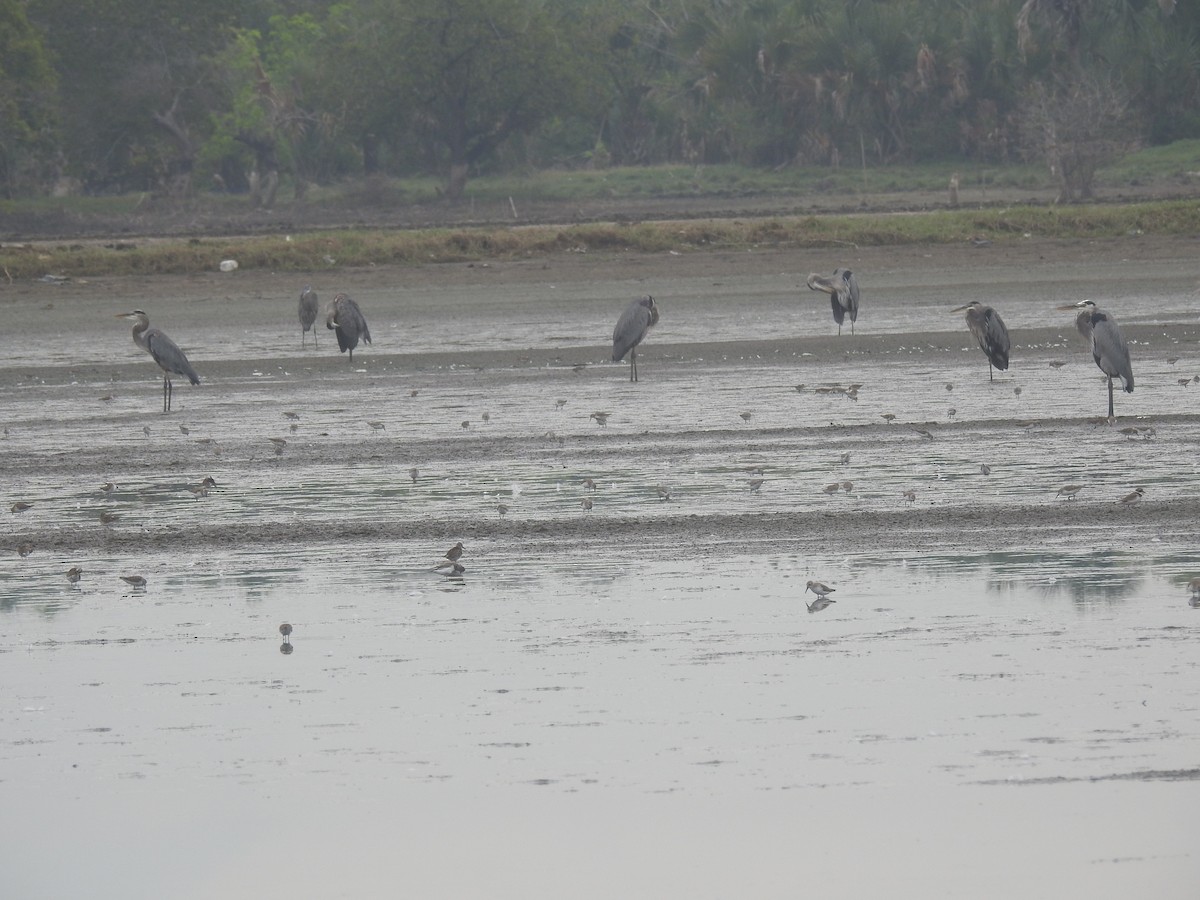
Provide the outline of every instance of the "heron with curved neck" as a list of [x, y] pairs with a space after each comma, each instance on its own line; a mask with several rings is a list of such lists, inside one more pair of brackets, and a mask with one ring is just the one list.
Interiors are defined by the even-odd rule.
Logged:
[[182, 350], [166, 334], [156, 327], [151, 327], [147, 313], [141, 310], [134, 310], [115, 317], [134, 322], [132, 333], [133, 340], [137, 346], [148, 352], [164, 373], [163, 388], [163, 413], [170, 412], [173, 389], [171, 379], [171, 375], [180, 375], [188, 378], [193, 385], [200, 385], [200, 378]]

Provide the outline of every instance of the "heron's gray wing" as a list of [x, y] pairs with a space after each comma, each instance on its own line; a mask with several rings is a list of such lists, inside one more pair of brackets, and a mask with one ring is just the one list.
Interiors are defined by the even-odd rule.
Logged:
[[318, 296], [310, 287], [306, 286], [299, 299], [299, 319], [305, 331], [311, 327], [315, 321], [317, 314], [319, 303]]
[[612, 358], [614, 362], [622, 360], [631, 349], [641, 342], [650, 326], [651, 318], [651, 311], [639, 301], [635, 300], [628, 305], [619, 318], [613, 334], [613, 353]]
[[1122, 380], [1125, 392], [1133, 392], [1134, 381], [1128, 349], [1116, 321], [1103, 312], [1097, 311], [1092, 314], [1092, 346], [1094, 359], [1103, 372], [1110, 376], [1119, 376]]
[[849, 312], [851, 321], [855, 322], [858, 314], [860, 295], [858, 283], [852, 271], [841, 269], [841, 280], [842, 288], [839, 292], [839, 303]]
[[200, 384], [200, 378], [181, 349], [167, 336], [160, 329], [152, 328], [146, 331], [144, 335], [145, 347], [157, 364], [167, 373], [186, 376], [192, 384]]
[[985, 352], [994, 366], [1002, 371], [1008, 368], [1011, 343], [1008, 331], [1002, 319], [995, 309], [988, 307], [983, 312], [982, 332], [983, 331], [981, 343]]

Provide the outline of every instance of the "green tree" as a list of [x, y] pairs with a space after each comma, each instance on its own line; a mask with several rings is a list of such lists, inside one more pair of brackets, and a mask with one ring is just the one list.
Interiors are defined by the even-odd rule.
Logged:
[[562, 5], [538, 0], [412, 0], [399, 8], [388, 0], [375, 0], [374, 17], [388, 37], [384, 49], [389, 59], [376, 61], [375, 73], [393, 77], [386, 103], [394, 122], [433, 145], [447, 171], [446, 194], [452, 200], [462, 196], [471, 168], [482, 163], [513, 135], [527, 133], [558, 113], [569, 112], [579, 101], [583, 88], [578, 57], [582, 48], [570, 38], [575, 33]]
[[[322, 29], [312, 16], [305, 14], [294, 16], [272, 16], [266, 35], [256, 29], [235, 29], [231, 43], [213, 60], [227, 91], [225, 111], [216, 116], [216, 127], [205, 151], [209, 157], [248, 157], [248, 187], [257, 206], [271, 207], [279, 184], [281, 171], [290, 174], [296, 199], [303, 199], [307, 186], [320, 166], [322, 118], [310, 105], [306, 94], [315, 70], [313, 63], [321, 54]], [[233, 150], [239, 144], [244, 153]]]
[[29, 17], [41, 27], [59, 70], [64, 136], [74, 172], [92, 188], [152, 189], [178, 196], [190, 191], [192, 171], [207, 128], [214, 95], [210, 57], [229, 41], [228, 28], [257, 6], [256, 0], [154, 0], [28, 0]]
[[19, 0], [0, 0], [0, 190], [6, 198], [20, 192], [30, 192], [50, 174], [38, 159], [52, 156], [56, 144], [56, 76], [40, 35], [31, 25]]

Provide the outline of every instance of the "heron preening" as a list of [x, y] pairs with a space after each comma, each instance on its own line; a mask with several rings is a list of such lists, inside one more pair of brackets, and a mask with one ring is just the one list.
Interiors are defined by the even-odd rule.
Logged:
[[830, 295], [833, 318], [837, 324], [839, 337], [847, 313], [850, 318], [852, 334], [854, 330], [854, 324], [857, 320], [860, 296], [859, 288], [854, 274], [849, 269], [838, 267], [830, 279], [814, 273], [808, 277], [807, 284], [810, 289], [822, 291]]
[[318, 312], [319, 303], [317, 294], [312, 290], [311, 286], [306, 284], [299, 298], [298, 311], [302, 334], [302, 348], [305, 343], [305, 335], [311, 328], [314, 336], [314, 348], [317, 343], [317, 330], [313, 328]]
[[119, 314], [115, 317], [135, 322], [131, 334], [136, 345], [147, 351], [164, 372], [163, 391], [163, 413], [170, 412], [173, 389], [171, 379], [172, 374], [186, 376], [193, 385], [201, 384], [200, 379], [184, 353], [166, 334], [156, 327], [150, 327], [148, 314], [141, 310], [135, 310], [129, 313]]
[[1094, 361], [1107, 377], [1108, 391], [1108, 418], [1114, 418], [1113, 377], [1120, 377], [1125, 391], [1132, 393], [1134, 389], [1134, 381], [1128, 349], [1115, 319], [1108, 313], [1098, 308], [1093, 300], [1084, 300], [1077, 303], [1059, 307], [1060, 311], [1077, 311], [1076, 326], [1081, 335], [1090, 342]]
[[329, 305], [326, 321], [326, 329], [335, 330], [340, 352], [348, 352], [351, 363], [353, 358], [353, 351], [358, 345], [360, 338], [369, 345], [372, 341], [366, 320], [356, 302], [344, 294], [338, 293]]
[[628, 352], [631, 365], [630, 380], [634, 382], [638, 381], [636, 358], [636, 348], [645, 337], [649, 329], [659, 322], [659, 312], [652, 297], [646, 296], [632, 301], [622, 313], [614, 330], [612, 362], [621, 361]]
[[989, 361], [989, 381], [993, 381], [993, 369], [1006, 370], [1009, 365], [1010, 338], [1005, 324], [995, 309], [976, 300], [952, 310], [952, 312], [966, 312], [966, 321], [970, 330]]

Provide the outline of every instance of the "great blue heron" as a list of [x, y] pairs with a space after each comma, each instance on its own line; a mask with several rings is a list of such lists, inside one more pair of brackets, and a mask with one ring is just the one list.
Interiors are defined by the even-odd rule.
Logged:
[[636, 358], [636, 346], [640, 344], [651, 327], [659, 322], [659, 311], [650, 295], [632, 301], [622, 313], [614, 330], [612, 361], [619, 362], [629, 353], [631, 363], [630, 380], [634, 382], [638, 381]]
[[833, 318], [837, 324], [839, 337], [846, 315], [850, 316], [852, 335], [858, 313], [860, 296], [859, 289], [855, 276], [850, 270], [838, 267], [830, 279], [814, 273], [808, 277], [807, 284], [810, 289], [822, 291], [830, 295]]
[[970, 330], [989, 361], [989, 381], [993, 380], [993, 369], [1006, 370], [1009, 365], [1010, 338], [1005, 324], [995, 309], [976, 300], [952, 310], [955, 312], [966, 311], [966, 321]]
[[310, 285], [306, 284], [299, 298], [298, 311], [300, 324], [302, 329], [302, 348], [305, 343], [305, 335], [311, 328], [314, 335], [314, 348], [317, 344], [317, 330], [313, 328], [318, 312], [318, 296], [312, 289]]
[[372, 343], [366, 320], [356, 302], [344, 294], [338, 293], [329, 305], [326, 321], [326, 328], [336, 331], [340, 352], [349, 351], [349, 358], [352, 363], [354, 349], [358, 345], [360, 338], [368, 344]]
[[194, 386], [200, 384], [200, 379], [184, 353], [166, 334], [156, 327], [150, 327], [148, 315], [143, 310], [135, 310], [115, 317], [135, 322], [131, 334], [135, 343], [149, 354], [164, 372], [163, 391], [163, 413], [170, 411], [173, 389], [171, 379], [172, 374], [185, 375]]
[[1125, 391], [1132, 393], [1134, 389], [1134, 381], [1128, 349], [1115, 319], [1090, 300], [1084, 300], [1077, 303], [1059, 307], [1060, 311], [1077, 311], [1076, 326], [1081, 335], [1090, 342], [1093, 358], [1100, 369], [1107, 376], [1108, 392], [1108, 417], [1114, 418], [1113, 385], [1113, 376], [1120, 376]]

